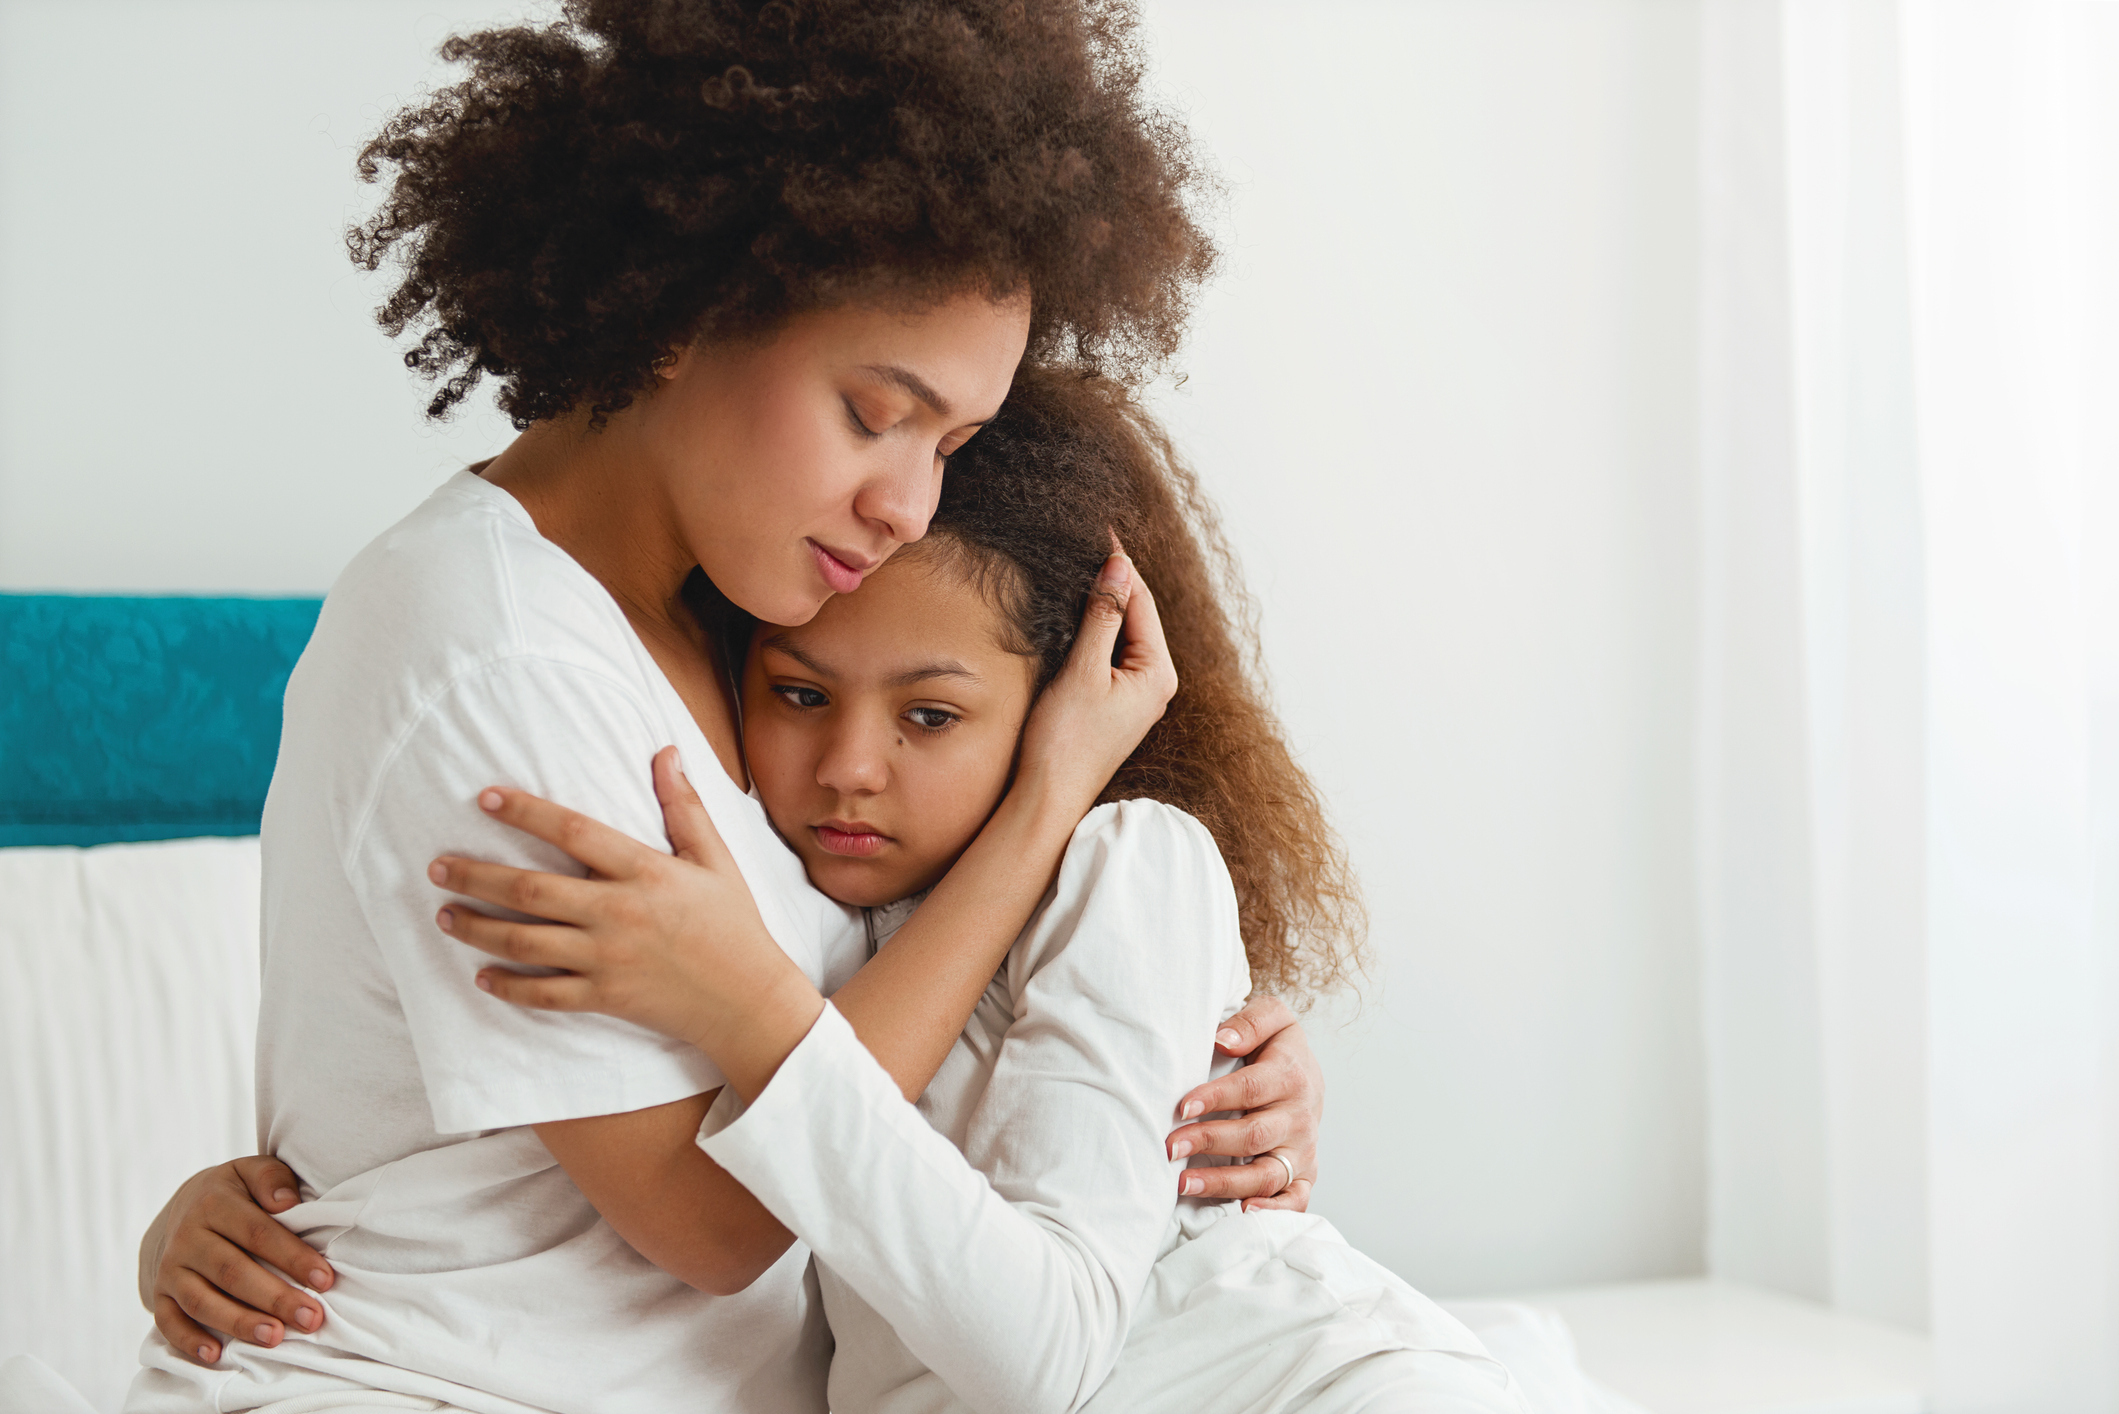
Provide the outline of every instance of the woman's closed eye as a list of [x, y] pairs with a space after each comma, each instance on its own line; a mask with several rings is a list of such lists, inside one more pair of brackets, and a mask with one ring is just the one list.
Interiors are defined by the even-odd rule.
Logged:
[[885, 429], [880, 430], [870, 424], [851, 397], [842, 397], [843, 406], [851, 429], [859, 436], [866, 440], [873, 440], [882, 436]]
[[772, 685], [769, 690], [789, 706], [799, 710], [811, 710], [829, 705], [829, 698], [821, 690], [801, 685], [788, 684], [784, 685]]

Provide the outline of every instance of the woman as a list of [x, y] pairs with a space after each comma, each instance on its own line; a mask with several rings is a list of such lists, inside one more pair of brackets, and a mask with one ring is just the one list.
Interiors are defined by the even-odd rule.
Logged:
[[[1053, 695], [1027, 729], [1020, 782], [891, 956], [861, 968], [857, 918], [814, 892], [746, 797], [730, 689], [681, 592], [695, 567], [761, 621], [798, 624], [924, 531], [946, 460], [998, 406], [1023, 351], [1122, 368], [1168, 353], [1209, 252], [1183, 207], [1191, 175], [1177, 134], [1141, 109], [1127, 13], [1101, 4], [583, 4], [556, 27], [496, 31], [449, 43], [472, 76], [394, 120], [363, 155], [363, 171], [396, 170], [389, 198], [353, 238], [359, 259], [404, 267], [385, 326], [425, 331], [407, 361], [441, 380], [440, 413], [490, 373], [523, 433], [484, 473], [460, 475], [358, 558], [335, 587], [293, 682], [264, 833], [266, 888], [259, 1078], [263, 1139], [301, 1174], [303, 1205], [281, 1216], [332, 1247], [335, 1272], [233, 1209], [227, 1171], [189, 1184], [142, 1253], [158, 1329], [130, 1403], [136, 1409], [820, 1407], [825, 1337], [802, 1253], [768, 1213], [691, 1143], [724, 1076], [700, 1055], [621, 1021], [507, 1015], [476, 990], [465, 951], [434, 939], [426, 861], [445, 851], [555, 867], [469, 805], [492, 780], [528, 787], [653, 841], [661, 815], [637, 762], [673, 741], [688, 755], [748, 889], [730, 892], [728, 926], [766, 930], [814, 992], [830, 991], [907, 1094], [921, 1091], [1042, 891], [1075, 823], [1170, 694], [1150, 601], [1118, 558], [1085, 652], [1129, 625], [1125, 662]], [[235, 1254], [230, 1234], [332, 1297], [333, 1313]]]
[[[1186, 684], [1073, 837], [1059, 874], [915, 1111], [828, 1003], [791, 1020], [762, 1089], [738, 1079], [708, 1117], [698, 1141], [813, 1247], [835, 1341], [829, 1400], [837, 1414], [954, 1410], [1051, 1414], [1087, 1409], [1523, 1414], [1523, 1390], [1467, 1329], [1313, 1218], [1177, 1198], [1161, 1142], [1169, 1095], [1205, 1078], [1211, 1034], [1263, 976], [1327, 986], [1345, 977], [1360, 930], [1349, 871], [1312, 788], [1279, 734], [1221, 599], [1236, 587], [1186, 523], [1200, 501], [1152, 428], [1107, 384], [1025, 370], [996, 424], [959, 458], [928, 538], [800, 628], [761, 628], [748, 650], [743, 692], [745, 752], [766, 811], [822, 892], [864, 907], [883, 957], [1003, 795], [1020, 728], [1037, 694], [1083, 670], [1067, 656], [1111, 526], [1166, 592], [1170, 653]], [[495, 815], [572, 848], [596, 873], [584, 882], [453, 858], [440, 861], [450, 892], [498, 903], [534, 885], [555, 923], [513, 923], [449, 902], [438, 920], [449, 934], [514, 964], [563, 969], [556, 977], [488, 967], [481, 983], [520, 1006], [621, 1015], [701, 1046], [735, 1075], [753, 1041], [730, 1030], [791, 966], [768, 941], [700, 935], [686, 921], [715, 906], [726, 857], [666, 752], [657, 766], [677, 860], [521, 792], [495, 791]]]

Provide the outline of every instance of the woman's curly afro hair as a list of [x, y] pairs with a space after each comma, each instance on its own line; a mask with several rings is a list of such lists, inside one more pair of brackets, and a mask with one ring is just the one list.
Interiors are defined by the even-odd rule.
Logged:
[[1127, 0], [570, 0], [558, 22], [451, 37], [441, 55], [469, 67], [468, 77], [396, 115], [359, 156], [364, 181], [392, 172], [381, 206], [347, 237], [354, 260], [371, 271], [389, 260], [403, 277], [377, 316], [389, 333], [421, 332], [406, 365], [440, 382], [428, 413], [442, 416], [489, 373], [501, 381], [500, 405], [520, 427], [587, 407], [596, 422], [632, 402], [659, 355], [692, 339], [764, 335], [792, 314], [857, 298], [910, 305], [972, 288], [998, 298], [1031, 295], [1030, 357], [1126, 377], [1174, 352], [1195, 290], [1215, 256], [1193, 213], [1206, 184], [1180, 123], [1146, 104], [1136, 14]]

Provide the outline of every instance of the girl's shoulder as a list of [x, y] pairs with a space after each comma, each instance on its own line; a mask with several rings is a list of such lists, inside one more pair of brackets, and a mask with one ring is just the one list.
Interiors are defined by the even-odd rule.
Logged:
[[1072, 864], [1087, 868], [1107, 868], [1106, 857], [1118, 857], [1130, 861], [1191, 862], [1228, 877], [1214, 838], [1202, 823], [1181, 808], [1148, 798], [1134, 798], [1097, 805], [1084, 817], [1072, 836], [1061, 870], [1063, 878]]
[[1018, 995], [1033, 978], [1054, 968], [1099, 979], [1098, 990], [1126, 986], [1221, 990], [1239, 973], [1247, 981], [1237, 904], [1230, 876], [1211, 834], [1198, 820], [1176, 807], [1145, 798], [1098, 805], [1076, 828], [1050, 893], [1012, 951], [1007, 967]]

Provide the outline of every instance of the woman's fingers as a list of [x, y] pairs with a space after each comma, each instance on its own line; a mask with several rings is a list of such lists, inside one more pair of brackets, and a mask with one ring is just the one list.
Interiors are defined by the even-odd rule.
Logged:
[[479, 804], [490, 816], [559, 848], [601, 876], [616, 879], [630, 878], [659, 853], [629, 836], [587, 816], [517, 789], [494, 787], [480, 793]]
[[577, 1012], [596, 1010], [598, 998], [595, 986], [589, 979], [577, 976], [531, 977], [499, 968], [485, 968], [476, 975], [477, 986], [503, 1001], [529, 1009], [552, 1011]]
[[1262, 1155], [1253, 1162], [1222, 1166], [1210, 1166], [1187, 1169], [1179, 1177], [1180, 1196], [1201, 1197], [1216, 1201], [1232, 1199], [1263, 1199], [1278, 1194], [1289, 1186], [1287, 1171], [1278, 1159]]
[[666, 834], [675, 856], [700, 865], [718, 865], [726, 856], [725, 847], [702, 802], [683, 769], [680, 754], [674, 745], [659, 751], [653, 762], [653, 776], [658, 797], [663, 807]]
[[1248, 1111], [1235, 1118], [1204, 1121], [1180, 1127], [1166, 1141], [1167, 1151], [1172, 1160], [1207, 1155], [1244, 1159], [1278, 1149], [1292, 1156], [1298, 1174], [1308, 1171], [1307, 1163], [1314, 1146], [1300, 1112], [1284, 1105]]
[[1279, 1193], [1245, 1200], [1244, 1206], [1246, 1211], [1259, 1210], [1280, 1210], [1306, 1212], [1313, 1186], [1310, 1178], [1298, 1178]]
[[1298, 1023], [1291, 1009], [1277, 997], [1262, 995], [1253, 998], [1238, 1012], [1223, 1023], [1216, 1035], [1216, 1048], [1225, 1054], [1245, 1057], [1269, 1038]]
[[596, 881], [445, 855], [430, 864], [429, 879], [443, 890], [530, 916], [572, 924], [584, 924], [596, 921], [598, 906], [606, 899]]
[[529, 924], [493, 918], [461, 905], [450, 905], [437, 912], [437, 925], [450, 937], [518, 965], [581, 971], [593, 961], [594, 945], [588, 934], [575, 927], [556, 924]]

